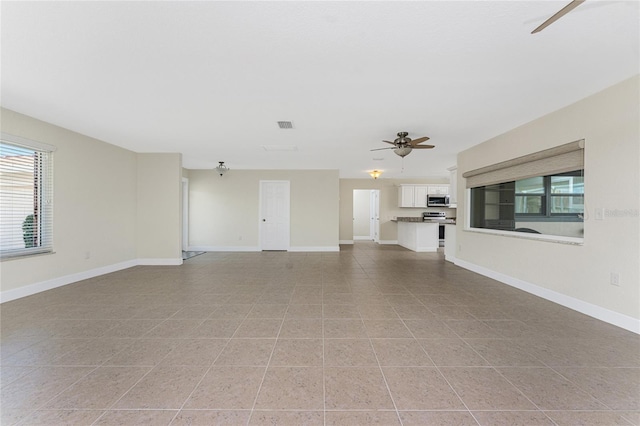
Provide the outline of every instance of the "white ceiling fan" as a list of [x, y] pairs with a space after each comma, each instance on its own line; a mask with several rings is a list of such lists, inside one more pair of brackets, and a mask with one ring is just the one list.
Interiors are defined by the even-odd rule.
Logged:
[[573, 0], [563, 8], [553, 15], [532, 31], [531, 35], [532, 34], [538, 33], [577, 7], [586, 0]]

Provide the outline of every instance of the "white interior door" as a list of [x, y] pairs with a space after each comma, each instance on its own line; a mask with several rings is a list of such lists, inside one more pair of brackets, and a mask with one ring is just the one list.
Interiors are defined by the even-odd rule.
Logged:
[[290, 181], [260, 181], [260, 234], [261, 238], [260, 242], [261, 250], [288, 250], [290, 242]]
[[374, 242], [378, 243], [380, 240], [379, 236], [380, 230], [380, 190], [371, 190], [371, 201], [372, 223], [371, 225], [372, 229], [372, 233]]

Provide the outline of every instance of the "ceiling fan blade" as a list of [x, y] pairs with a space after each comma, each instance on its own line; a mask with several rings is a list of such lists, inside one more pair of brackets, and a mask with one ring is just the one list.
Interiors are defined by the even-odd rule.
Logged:
[[410, 142], [410, 145], [414, 147], [416, 146], [416, 145], [426, 141], [430, 139], [429, 137], [420, 137], [422, 138], [414, 139]]
[[411, 148], [416, 149], [431, 149], [435, 147], [434, 145], [417, 145], [419, 146], [414, 146]]
[[395, 142], [392, 142], [384, 140], [382, 141], [389, 144], [395, 145]]
[[371, 149], [370, 151], [386, 150], [389, 149], [396, 149], [396, 147], [384, 147], [386, 148]]
[[586, 0], [573, 0], [559, 11], [548, 19], [535, 29], [533, 30], [531, 34], [537, 33], [541, 31], [547, 27], [578, 6]]

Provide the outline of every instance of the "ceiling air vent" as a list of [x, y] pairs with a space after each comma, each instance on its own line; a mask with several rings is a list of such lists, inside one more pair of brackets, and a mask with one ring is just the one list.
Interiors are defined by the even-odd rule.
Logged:
[[277, 121], [278, 127], [281, 129], [293, 129], [293, 123], [290, 121]]

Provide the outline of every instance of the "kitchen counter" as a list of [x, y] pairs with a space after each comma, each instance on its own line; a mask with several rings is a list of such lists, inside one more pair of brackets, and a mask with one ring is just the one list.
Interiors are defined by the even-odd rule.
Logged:
[[436, 252], [439, 246], [439, 228], [442, 221], [435, 220], [425, 221], [421, 220], [396, 220], [398, 224], [398, 245], [417, 252]]
[[431, 223], [452, 224], [456, 224], [456, 220], [452, 218], [442, 219], [429, 219], [423, 220], [422, 217], [398, 217], [390, 221], [395, 222], [408, 222]]

